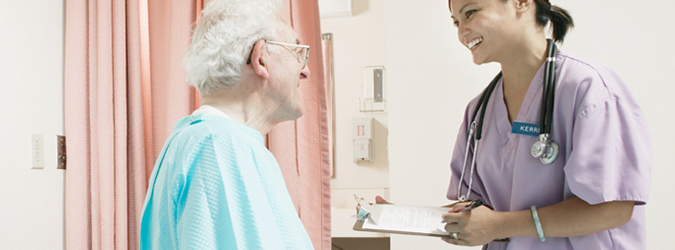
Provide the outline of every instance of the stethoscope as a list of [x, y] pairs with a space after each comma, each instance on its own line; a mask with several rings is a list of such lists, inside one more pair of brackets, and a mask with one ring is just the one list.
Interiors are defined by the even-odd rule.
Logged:
[[[531, 148], [532, 157], [539, 158], [543, 164], [549, 164], [555, 161], [559, 152], [559, 148], [558, 144], [549, 138], [552, 124], [555, 89], [555, 59], [557, 52], [557, 47], [552, 39], [547, 39], [547, 58], [545, 66], [544, 82], [542, 98], [540, 121], [540, 127], [538, 139]], [[475, 167], [475, 163], [477, 152], [473, 154], [470, 167], [470, 172], [468, 190], [467, 195], [461, 195], [462, 181], [464, 178], [471, 142], [473, 139], [473, 148], [476, 152], [478, 148], [478, 143], [482, 136], [482, 130], [485, 112], [490, 97], [494, 89], [502, 75], [501, 71], [491, 82], [483, 92], [473, 113], [472, 122], [469, 129], [463, 166], [458, 186], [458, 200], [463, 202], [468, 200], [472, 190], [472, 185]], [[481, 114], [477, 123], [475, 119], [480, 109]]]

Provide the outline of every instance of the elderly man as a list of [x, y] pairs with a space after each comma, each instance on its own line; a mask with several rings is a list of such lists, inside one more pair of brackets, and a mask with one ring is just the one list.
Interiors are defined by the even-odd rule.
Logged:
[[278, 123], [299, 118], [303, 111], [298, 95], [299, 80], [310, 76], [306, 65], [310, 46], [301, 45], [295, 33], [282, 14], [288, 9], [279, 0], [214, 0], [202, 11], [203, 19], [196, 29], [184, 61], [188, 82], [198, 89], [202, 97], [202, 106], [191, 115], [177, 122], [157, 161], [151, 177], [143, 211], [141, 227], [141, 249], [313, 249], [312, 244], [296, 212], [286, 188], [278, 163], [264, 144], [263, 135]]

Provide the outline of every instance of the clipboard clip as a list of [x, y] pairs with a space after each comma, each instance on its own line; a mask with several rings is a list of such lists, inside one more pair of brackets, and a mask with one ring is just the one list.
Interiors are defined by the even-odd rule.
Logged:
[[360, 207], [360, 208], [357, 215], [357, 219], [362, 222], [369, 218], [376, 224], [377, 224], [379, 217], [380, 209], [378, 209], [373, 205], [367, 202], [363, 199], [354, 194], [354, 198], [355, 198]]

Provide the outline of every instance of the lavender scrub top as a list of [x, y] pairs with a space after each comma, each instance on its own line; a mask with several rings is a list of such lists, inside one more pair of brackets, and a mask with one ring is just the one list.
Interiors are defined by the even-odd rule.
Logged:
[[[561, 51], [556, 56], [556, 84], [553, 123], [550, 138], [559, 144], [560, 150], [558, 157], [551, 165], [545, 165], [531, 155], [530, 150], [537, 137], [511, 133], [512, 128], [504, 101], [502, 79], [497, 85], [487, 105], [483, 126], [483, 137], [479, 142], [471, 200], [481, 198], [496, 211], [510, 211], [529, 210], [532, 205], [543, 207], [555, 204], [575, 196], [591, 204], [615, 201], [635, 201], [633, 215], [628, 223], [619, 227], [584, 236], [563, 238], [547, 237], [545, 242], [541, 242], [538, 237], [521, 237], [511, 238], [509, 243], [492, 242], [482, 248], [491, 250], [498, 249], [524, 250], [529, 249], [595, 249], [646, 249], [646, 227], [645, 208], [650, 188], [651, 143], [645, 116], [626, 86], [619, 76], [604, 65]], [[458, 186], [463, 164], [468, 130], [473, 112], [478, 101], [478, 96], [468, 104], [458, 136], [451, 161], [452, 176], [447, 195], [448, 199], [456, 200], [458, 196]], [[544, 70], [543, 64], [529, 86], [515, 122], [539, 124]], [[462, 184], [462, 195], [467, 193], [470, 171], [468, 165]]]

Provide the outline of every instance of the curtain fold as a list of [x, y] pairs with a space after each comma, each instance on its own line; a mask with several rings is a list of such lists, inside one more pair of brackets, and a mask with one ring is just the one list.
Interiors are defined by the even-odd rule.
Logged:
[[182, 65], [182, 60], [189, 45], [192, 33], [192, 28], [196, 20], [196, 8], [198, 0], [147, 0], [148, 6], [149, 47], [151, 83], [151, 89], [145, 98], [150, 99], [152, 107], [152, 153], [153, 165], [146, 165], [146, 173], [151, 173], [154, 166], [154, 161], [158, 156], [176, 121], [192, 113], [195, 109], [195, 89], [185, 81], [186, 77]]
[[137, 221], [146, 188], [144, 171], [139, 173], [134, 169], [143, 169], [144, 156], [133, 151], [144, 147], [142, 123], [139, 122], [138, 101], [128, 99], [139, 96], [140, 84], [139, 49], [140, 45], [138, 12], [134, 12], [138, 5], [136, 0], [102, 0], [96, 1], [66, 0], [66, 36], [64, 84], [65, 128], [70, 151], [66, 175], [66, 249], [125, 249], [137, 247], [133, 240], [138, 233]]
[[334, 146], [334, 136], [333, 132], [334, 124], [334, 120], [333, 85], [334, 81], [333, 74], [333, 50], [332, 33], [321, 34], [322, 47], [323, 65], [324, 75], [323, 74], [324, 85], [324, 96], [325, 100], [322, 104], [321, 115], [326, 117], [326, 122], [321, 124], [322, 130], [327, 132], [321, 134], [321, 140], [328, 142], [321, 145], [322, 147], [326, 147], [326, 149], [322, 149], [322, 158], [328, 160], [329, 170], [329, 175], [332, 179], [334, 176], [334, 154], [333, 150]]
[[318, 5], [317, 0], [290, 0], [290, 19], [293, 27], [302, 42], [311, 46], [310, 58], [307, 65], [311, 73], [309, 78], [301, 82], [299, 93], [304, 110], [304, 114], [299, 120], [282, 123], [274, 127], [268, 135], [268, 146], [278, 160], [288, 188], [299, 215], [316, 249], [331, 249], [330, 226], [330, 153], [329, 128], [327, 110], [327, 94], [330, 90], [324, 84]]
[[[146, 174], [145, 167], [148, 161], [153, 159], [147, 159], [146, 154], [145, 125], [143, 103], [143, 85], [144, 81], [143, 70], [143, 26], [147, 27], [147, 19], [144, 19], [142, 13], [147, 13], [147, 2], [136, 0], [129, 0], [127, 3], [127, 11], [129, 16], [138, 17], [138, 21], [134, 20], [130, 21], [126, 31], [134, 38], [127, 39], [127, 67], [135, 70], [128, 70], [128, 85], [127, 89], [128, 107], [128, 119], [127, 124], [129, 128], [127, 140], [127, 151], [128, 161], [127, 174], [129, 181], [127, 184], [128, 192], [127, 200], [129, 209], [127, 214], [128, 238], [128, 249], [139, 249], [139, 244], [140, 224], [142, 209], [147, 189]], [[150, 79], [145, 79], [146, 82]]]
[[89, 162], [91, 158], [90, 154], [91, 150], [89, 140], [89, 94], [87, 69], [88, 65], [88, 7], [87, 0], [66, 0], [66, 10], [64, 84], [64, 113], [65, 131], [69, 151], [65, 185], [65, 222], [66, 248], [71, 250], [90, 249], [91, 241], [91, 211], [89, 207], [91, 202]]

